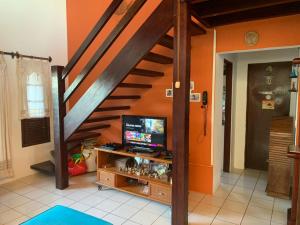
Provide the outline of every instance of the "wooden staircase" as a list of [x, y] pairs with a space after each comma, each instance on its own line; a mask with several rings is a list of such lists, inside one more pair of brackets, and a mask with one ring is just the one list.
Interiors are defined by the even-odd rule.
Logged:
[[[137, 100], [141, 99], [142, 95], [111, 95], [116, 89], [151, 89], [153, 85], [146, 83], [128, 83], [124, 81], [127, 76], [135, 76], [155, 78], [164, 76], [163, 72], [139, 68], [136, 66], [142, 61], [146, 61], [164, 65], [173, 64], [173, 58], [153, 52], [152, 50], [157, 44], [165, 47], [169, 49], [173, 49], [174, 43], [173, 37], [167, 34], [169, 30], [173, 27], [173, 0], [163, 0], [161, 3], [154, 11], [102, 73], [98, 75], [97, 79], [78, 100], [68, 112], [66, 112], [66, 104], [70, 98], [81, 84], [95, 67], [129, 23], [143, 6], [146, 0], [137, 1], [129, 8], [127, 12], [98, 49], [67, 89], [65, 89], [65, 80], [79, 60], [109, 20], [122, 1], [120, 0], [114, 0], [100, 19], [74, 55], [66, 67], [58, 66], [52, 67], [52, 85], [55, 131], [56, 188], [63, 189], [68, 186], [68, 181], [67, 160], [68, 150], [80, 145], [83, 140], [91, 138], [96, 138], [101, 135], [100, 131], [111, 127], [109, 122], [115, 120], [119, 120], [124, 111], [131, 109], [130, 105], [125, 104], [113, 105], [109, 105], [112, 101], [129, 100]], [[192, 30], [194, 34], [205, 34], [204, 30], [196, 24], [192, 22]], [[105, 116], [100, 114], [105, 112]], [[112, 113], [108, 116], [106, 113]]]

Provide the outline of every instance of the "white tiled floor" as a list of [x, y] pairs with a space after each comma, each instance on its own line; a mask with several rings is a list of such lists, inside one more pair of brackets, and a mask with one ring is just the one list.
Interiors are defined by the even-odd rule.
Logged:
[[[24, 178], [14, 182], [5, 184], [0, 186], [0, 225], [16, 225], [34, 216], [55, 205], [64, 205], [116, 224], [133, 225], [171, 225], [171, 212], [170, 207], [144, 199], [112, 190], [106, 190], [98, 191], [97, 186], [94, 184], [95, 174], [88, 174], [86, 175], [72, 178], [70, 182], [70, 187], [65, 190], [59, 190], [55, 189], [53, 178], [40, 175], [36, 175]], [[206, 195], [199, 193], [191, 192], [189, 198], [189, 224], [194, 225], [232, 225], [236, 224], [249, 225], [281, 225], [286, 224], [286, 211], [290, 206], [290, 201], [272, 198], [266, 195], [264, 191], [266, 184], [266, 173], [252, 170], [248, 170], [240, 174], [223, 174], [221, 186], [213, 196]]]

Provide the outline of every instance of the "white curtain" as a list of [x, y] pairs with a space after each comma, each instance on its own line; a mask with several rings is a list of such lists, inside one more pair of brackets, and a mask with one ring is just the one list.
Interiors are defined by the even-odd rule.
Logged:
[[21, 119], [31, 118], [50, 117], [50, 90], [51, 86], [50, 71], [50, 66], [49, 62], [31, 59], [26, 59], [20, 58], [17, 62], [17, 70], [19, 85], [20, 95], [19, 93], [20, 103], [20, 115]]
[[9, 88], [7, 73], [6, 74], [7, 65], [5, 61], [4, 56], [0, 53], [0, 180], [9, 177], [13, 175], [12, 167], [11, 154], [12, 149], [11, 148], [11, 135], [10, 131], [11, 127], [10, 108], [9, 93], [8, 86]]

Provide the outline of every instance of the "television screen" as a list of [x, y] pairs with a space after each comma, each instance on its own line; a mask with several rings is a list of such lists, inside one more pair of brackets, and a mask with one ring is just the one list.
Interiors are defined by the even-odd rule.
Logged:
[[122, 119], [122, 123], [123, 123], [122, 127], [123, 145], [126, 146], [136, 146], [154, 149], [155, 150], [166, 150], [166, 117], [156, 117], [138, 116], [124, 115]]

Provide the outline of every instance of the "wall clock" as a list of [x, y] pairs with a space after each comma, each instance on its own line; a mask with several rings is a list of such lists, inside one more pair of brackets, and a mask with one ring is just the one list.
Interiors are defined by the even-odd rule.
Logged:
[[259, 34], [257, 32], [253, 31], [248, 31], [250, 32], [246, 32], [245, 35], [245, 43], [249, 46], [253, 46], [257, 44], [259, 39]]

